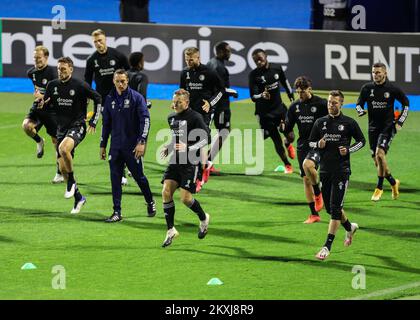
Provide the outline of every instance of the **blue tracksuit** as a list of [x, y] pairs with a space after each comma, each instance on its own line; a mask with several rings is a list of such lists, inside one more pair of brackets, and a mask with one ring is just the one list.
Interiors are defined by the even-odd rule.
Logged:
[[114, 212], [121, 212], [121, 201], [122, 193], [121, 180], [125, 164], [127, 166], [141, 190], [147, 203], [153, 202], [153, 200], [148, 181], [143, 171], [143, 164], [142, 159], [137, 160], [134, 156], [133, 151], [138, 143], [147, 141], [150, 125], [150, 115], [144, 97], [137, 92], [129, 88], [119, 96], [115, 88], [113, 88], [107, 96], [105, 100], [103, 115], [103, 123], [100, 147], [106, 148], [107, 146], [109, 135], [111, 135], [111, 144], [109, 152], [109, 160], [114, 208]]

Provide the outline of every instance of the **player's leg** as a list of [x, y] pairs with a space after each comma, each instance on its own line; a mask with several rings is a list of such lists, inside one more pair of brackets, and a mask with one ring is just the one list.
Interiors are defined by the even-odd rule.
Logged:
[[345, 215], [343, 210], [344, 200], [349, 181], [349, 174], [342, 174], [333, 177], [330, 184], [331, 186], [330, 203], [331, 221], [330, 221], [327, 239], [324, 246], [316, 256], [318, 259], [323, 260], [329, 255], [335, 236], [340, 224], [346, 229], [346, 236], [344, 244], [348, 247], [350, 245], [354, 234], [358, 228], [358, 225], [355, 223], [351, 223]]
[[392, 175], [389, 167], [387, 162], [386, 155], [388, 151], [394, 135], [394, 131], [393, 130], [387, 134], [383, 134], [379, 135], [376, 156], [378, 163], [382, 170], [383, 177], [390, 183], [392, 190], [392, 199], [397, 199], [399, 195], [399, 187], [400, 183], [398, 179], [395, 179]]
[[372, 201], [379, 201], [383, 193], [383, 186], [384, 176], [382, 168], [382, 166], [379, 162], [377, 155], [377, 149], [379, 134], [380, 133], [376, 130], [377, 131], [369, 131], [369, 141], [372, 158], [374, 161], [375, 166], [377, 171], [377, 176], [378, 178], [376, 187], [373, 194], [371, 198]]
[[291, 132], [284, 133], [284, 144], [286, 148], [288, 153], [288, 157], [292, 159], [295, 159], [296, 155], [296, 152], [294, 148], [292, 143], [294, 142], [295, 138], [294, 132], [293, 131], [289, 131]]
[[179, 184], [176, 180], [170, 179], [173, 177], [178, 180], [179, 178], [177, 177], [178, 173], [175, 172], [177, 165], [169, 165], [164, 175], [162, 194], [163, 208], [164, 213], [167, 226], [167, 231], [165, 239], [161, 247], [166, 247], [172, 244], [173, 239], [179, 235], [178, 231], [174, 228], [175, 205], [173, 199], [173, 195]]
[[303, 179], [305, 196], [310, 210], [310, 214], [306, 220], [303, 222], [306, 224], [310, 224], [315, 223], [321, 221], [319, 214], [320, 213], [316, 210], [315, 205], [313, 189], [312, 185], [308, 177], [304, 176]]
[[350, 223], [349, 220], [345, 214], [344, 210], [342, 210], [342, 216], [341, 223], [344, 228], [346, 231], [344, 243], [344, 246], [350, 246], [352, 243], [353, 238], [355, 233], [359, 227], [357, 223]]
[[[212, 146], [211, 150], [209, 154], [209, 161], [213, 161], [216, 157], [218, 153], [221, 149], [224, 142], [230, 133], [231, 129], [230, 121], [231, 117], [231, 113], [230, 109], [220, 111], [216, 111], [214, 115], [214, 121], [218, 134]], [[215, 169], [213, 164], [210, 170], [211, 173], [217, 174], [217, 170]]]
[[327, 238], [323, 246], [320, 251], [316, 254], [316, 258], [320, 260], [324, 260], [330, 255], [331, 246], [334, 240], [336, 231], [340, 223], [340, 218], [339, 220], [333, 219], [332, 212], [332, 207], [333, 179], [331, 175], [321, 174], [320, 178], [322, 186], [321, 190], [323, 197], [326, 211], [331, 216], [329, 225], [328, 230]]
[[156, 206], [149, 184], [148, 180], [144, 173], [143, 157], [140, 159], [136, 159], [131, 151], [129, 154], [124, 154], [125, 162], [128, 169], [130, 171], [133, 178], [136, 182], [140, 189], [143, 195], [147, 205], [148, 217], [152, 217], [156, 215]]
[[85, 204], [86, 198], [81, 194], [79, 190], [74, 176], [73, 167], [73, 160], [75, 148], [82, 142], [85, 137], [86, 133], [86, 129], [85, 125], [82, 125], [69, 129], [66, 133], [65, 137], [58, 146], [60, 155], [63, 159], [63, 167], [68, 177], [67, 182], [67, 186], [65, 194], [65, 198], [70, 198], [74, 195], [75, 202], [72, 213], [78, 213], [83, 205]]
[[110, 176], [112, 191], [113, 208], [113, 212], [111, 216], [104, 221], [108, 223], [118, 222], [122, 220], [121, 209], [122, 189], [121, 180], [123, 173], [125, 162], [124, 164], [124, 159], [120, 151], [116, 150], [109, 150], [109, 158]]
[[51, 182], [55, 184], [61, 183], [65, 181], [65, 179], [60, 169], [59, 160], [59, 153], [56, 151], [58, 150], [57, 139], [56, 137], [51, 137], [51, 140], [54, 147], [56, 160], [56, 173], [52, 181]]
[[[55, 115], [48, 113], [44, 113], [42, 117], [42, 122], [44, 125], [46, 129], [47, 133], [51, 138], [52, 143], [54, 147], [54, 150], [57, 150], [57, 127]], [[57, 158], [58, 160], [58, 155], [56, 152], [56, 162], [57, 164], [56, 169], [56, 173], [53, 179], [52, 178], [52, 183], [57, 184], [55, 183], [60, 183], [64, 182], [64, 177], [63, 177], [59, 168]]]
[[65, 196], [67, 198], [71, 198], [74, 194], [75, 186], [75, 182], [73, 170], [73, 161], [72, 152], [75, 146], [75, 141], [69, 137], [65, 137], [60, 143], [58, 147], [61, 163], [60, 168], [61, 172], [67, 175], [67, 186]]
[[36, 142], [37, 146], [37, 158], [42, 158], [42, 157], [44, 153], [44, 146], [45, 142], [43, 138], [38, 135], [38, 131], [42, 128], [42, 124], [38, 119], [35, 112], [31, 110], [31, 111], [24, 120], [22, 124], [22, 128], [26, 134], [30, 137]]
[[[292, 144], [295, 140], [295, 136], [293, 131], [289, 131], [291, 132], [287, 132], [283, 133], [284, 137], [283, 141], [288, 154], [289, 158], [294, 159], [295, 159], [296, 155], [296, 152]], [[282, 102], [280, 109], [280, 121], [283, 122], [285, 121], [287, 113], [287, 109], [286, 105]]]
[[320, 162], [320, 153], [317, 151], [309, 151], [302, 165], [306, 176], [309, 180], [312, 186], [313, 192], [314, 193], [315, 211], [320, 212], [324, 204], [323, 197], [319, 186], [317, 169]]
[[292, 166], [287, 157], [279, 131], [275, 127], [271, 127], [269, 130], [269, 135], [275, 147], [275, 149], [280, 158], [283, 162], [285, 166], [285, 170], [284, 172], [288, 174], [293, 173], [293, 169]]
[[[210, 175], [210, 171], [212, 164], [212, 163], [208, 161], [208, 152], [201, 152], [200, 157], [200, 162], [202, 165], [200, 166], [196, 181], [195, 180], [196, 191], [197, 193], [201, 191], [202, 187], [208, 180]], [[208, 115], [203, 115], [203, 119], [205, 124], [206, 124], [208, 133], [207, 134], [208, 146], [211, 146], [212, 140], [211, 133], [211, 129], [210, 127], [213, 120], [213, 118], [214, 114], [206, 114]], [[206, 136], [202, 136], [206, 133], [202, 132], [200, 138], [204, 138]]]
[[304, 191], [307, 202], [310, 209], [310, 213], [308, 218], [303, 222], [306, 224], [314, 223], [320, 221], [319, 213], [315, 208], [315, 204], [314, 193], [312, 185], [311, 180], [308, 176], [306, 176], [305, 170], [303, 166], [305, 160], [308, 154], [308, 150], [298, 150], [297, 154], [300, 171], [300, 176], [302, 177], [304, 186]]
[[198, 239], [203, 239], [206, 235], [208, 231], [208, 227], [210, 216], [208, 213], [205, 213], [200, 204], [199, 201], [192, 197], [195, 191], [195, 187], [193, 184], [194, 178], [197, 174], [198, 169], [196, 165], [195, 166], [191, 165], [192, 166], [185, 166], [182, 171], [181, 177], [180, 192], [181, 201], [195, 213], [196, 213], [200, 221], [200, 224], [198, 234]]

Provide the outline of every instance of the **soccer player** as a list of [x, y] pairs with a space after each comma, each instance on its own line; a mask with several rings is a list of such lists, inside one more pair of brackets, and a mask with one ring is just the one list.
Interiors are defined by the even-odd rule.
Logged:
[[[358, 226], [355, 222], [351, 224], [344, 212], [343, 207], [345, 195], [348, 185], [351, 172], [350, 163], [350, 155], [363, 147], [365, 143], [365, 139], [361, 130], [357, 122], [353, 119], [342, 114], [341, 110], [344, 100], [344, 96], [340, 90], [334, 90], [329, 93], [328, 100], [328, 115], [318, 119], [313, 126], [309, 139], [311, 147], [319, 149], [320, 153], [320, 177], [322, 185], [322, 193], [327, 213], [331, 215], [326, 242], [319, 252], [315, 255], [318, 260], [324, 260], [330, 255], [331, 247], [340, 224], [345, 228], [346, 232], [344, 246], [350, 246]], [[351, 144], [352, 137], [356, 142]]]
[[[34, 102], [28, 114], [23, 121], [22, 127], [26, 134], [36, 142], [37, 146], [37, 158], [42, 158], [44, 153], [44, 148], [45, 140], [39, 136], [39, 132], [44, 125], [47, 132], [51, 137], [52, 142], [56, 148], [57, 138], [56, 140], [57, 128], [55, 116], [55, 109], [43, 110], [39, 108], [37, 102]], [[56, 69], [48, 65], [49, 50], [43, 46], [37, 46], [34, 51], [34, 66], [27, 71], [27, 75], [33, 83], [34, 87], [34, 96], [36, 100], [42, 99], [48, 82], [57, 78], [57, 73]], [[57, 171], [51, 183], [59, 183], [64, 182], [64, 177], [62, 176], [57, 163]]]
[[[101, 97], [99, 93], [92, 89], [86, 82], [72, 77], [73, 69], [73, 61], [68, 57], [62, 57], [58, 59], [58, 79], [53, 80], [48, 83], [44, 97], [39, 102], [40, 108], [55, 108], [57, 115], [57, 146], [58, 158], [60, 169], [67, 183], [67, 185], [64, 197], [68, 199], [74, 196], [75, 201], [71, 213], [75, 214], [79, 213], [86, 200], [79, 190], [74, 176], [73, 165], [73, 159], [75, 148], [84, 140], [86, 133], [86, 119], [88, 99], [93, 99], [97, 111], [101, 109]], [[89, 120], [89, 132], [95, 132], [96, 125], [99, 117], [99, 111]]]
[[189, 92], [183, 89], [179, 89], [174, 93], [172, 105], [175, 113], [171, 113], [168, 117], [168, 122], [172, 132], [172, 140], [170, 144], [163, 148], [161, 154], [162, 158], [166, 158], [171, 152], [172, 154], [168, 166], [163, 176], [163, 188], [162, 192], [163, 206], [167, 227], [167, 235], [161, 247], [166, 247], [170, 245], [175, 237], [180, 235], [174, 226], [175, 205], [173, 199], [173, 195], [177, 188], [180, 188], [180, 193], [181, 201], [195, 213], [196, 213], [200, 221], [198, 236], [199, 239], [203, 239], [207, 235], [210, 215], [204, 212], [198, 200], [194, 199], [193, 195], [196, 191], [195, 185], [199, 169], [201, 158], [202, 148], [206, 146], [208, 142], [208, 127], [200, 114], [189, 107]]
[[102, 95], [103, 102], [113, 86], [113, 78], [114, 72], [118, 69], [123, 69], [128, 70], [129, 66], [127, 58], [124, 54], [113, 48], [107, 46], [106, 41], [106, 36], [104, 30], [98, 29], [91, 33], [96, 51], [88, 57], [84, 77], [86, 82], [91, 86], [94, 79], [96, 83], [96, 91]]
[[304, 223], [308, 224], [321, 221], [319, 213], [323, 206], [322, 194], [319, 187], [318, 181], [317, 168], [319, 164], [319, 151], [311, 149], [308, 141], [313, 125], [317, 119], [328, 114], [327, 101], [317, 96], [312, 93], [312, 80], [305, 76], [300, 76], [294, 81], [294, 86], [299, 97], [299, 99], [292, 103], [288, 110], [285, 124], [282, 131], [291, 132], [296, 124], [299, 131], [299, 137], [297, 141], [297, 154], [300, 170], [300, 174], [303, 179], [305, 195], [311, 212], [308, 218]]
[[102, 134], [100, 146], [100, 156], [102, 160], [106, 160], [106, 151], [109, 135], [111, 135], [111, 144], [109, 154], [109, 160], [113, 199], [113, 213], [105, 222], [117, 222], [122, 220], [121, 209], [122, 188], [121, 181], [125, 165], [127, 166], [142, 192], [146, 201], [147, 206], [148, 216], [152, 217], [156, 215], [156, 207], [148, 181], [144, 174], [143, 163], [143, 158], [146, 143], [150, 127], [150, 117], [144, 97], [136, 91], [128, 87], [129, 79], [128, 72], [123, 69], [118, 69], [114, 75], [114, 81], [115, 89], [112, 89], [105, 101], [103, 113], [103, 121]]
[[[365, 102], [368, 106], [368, 126], [370, 150], [377, 169], [378, 179], [377, 185], [371, 198], [372, 201], [379, 201], [383, 193], [383, 187], [384, 177], [390, 183], [392, 191], [392, 199], [397, 199], [399, 195], [399, 189], [400, 181], [392, 176], [386, 157], [388, 151], [391, 143], [397, 130], [401, 129], [408, 115], [409, 101], [405, 94], [397, 87], [391, 84], [387, 79], [387, 73], [386, 66], [382, 63], [375, 63], [372, 68], [373, 82], [366, 83], [362, 88], [357, 102], [356, 109], [360, 117], [367, 113], [364, 109]], [[402, 112], [398, 116], [396, 120], [394, 117], [394, 104], [395, 100], [399, 101], [402, 106]]]
[[222, 81], [225, 91], [222, 97], [216, 105], [213, 119], [216, 128], [218, 132], [218, 136], [209, 153], [208, 164], [209, 162], [209, 171], [205, 171], [204, 180], [208, 179], [207, 173], [212, 172], [216, 173], [217, 170], [214, 167], [211, 162], [217, 155], [222, 146], [224, 141], [230, 133], [231, 127], [231, 114], [229, 97], [232, 96], [236, 98], [239, 96], [236, 91], [230, 88], [229, 72], [225, 65], [225, 61], [229, 61], [231, 54], [231, 46], [226, 42], [220, 42], [215, 45], [216, 55], [207, 63], [207, 67], [216, 72], [219, 77]]
[[[288, 161], [279, 132], [280, 123], [285, 120], [287, 109], [283, 103], [280, 94], [280, 84], [284, 87], [291, 102], [294, 100], [292, 89], [287, 79], [281, 66], [277, 66], [269, 63], [267, 59], [267, 55], [265, 51], [261, 49], [257, 49], [252, 52], [252, 57], [257, 67], [249, 75], [249, 82], [250, 96], [256, 107], [255, 114], [260, 125], [264, 132], [264, 139], [271, 138], [274, 144], [277, 153], [285, 165], [285, 174], [293, 173], [292, 164]], [[286, 133], [285, 143], [289, 153], [289, 157], [293, 159], [295, 156], [295, 152], [291, 143], [294, 139], [293, 131]]]
[[[184, 56], [187, 67], [181, 72], [180, 81], [180, 88], [184, 89], [190, 93], [190, 108], [199, 113], [203, 118], [204, 122], [208, 128], [209, 136], [210, 134], [210, 125], [216, 105], [222, 97], [224, 92], [224, 87], [222, 81], [217, 74], [205, 65], [201, 64], [199, 50], [194, 47], [189, 47], [184, 52]], [[205, 182], [203, 178], [208, 177], [210, 168], [207, 164], [207, 157], [203, 154], [202, 169], [208, 171], [203, 173], [200, 169], [198, 180], [196, 182], [197, 192], [200, 191], [202, 186]], [[210, 135], [207, 143], [210, 143]]]
[[151, 108], [151, 102], [147, 101], [147, 89], [149, 81], [147, 75], [143, 72], [144, 66], [144, 56], [142, 52], [132, 52], [129, 57], [129, 61], [130, 69], [128, 70], [129, 80], [129, 87], [134, 90], [138, 92], [145, 98], [148, 108]]
[[[129, 66], [127, 58], [124, 54], [113, 48], [107, 46], [106, 41], [106, 36], [104, 30], [98, 29], [92, 32], [92, 38], [96, 51], [88, 57], [84, 77], [86, 82], [90, 85], [92, 85], [93, 78], [96, 83], [96, 91], [100, 93], [103, 102], [113, 86], [113, 74], [118, 69], [123, 69], [128, 70]], [[128, 183], [127, 179], [124, 174], [121, 183], [126, 186]], [[95, 108], [94, 112], [96, 112]]]

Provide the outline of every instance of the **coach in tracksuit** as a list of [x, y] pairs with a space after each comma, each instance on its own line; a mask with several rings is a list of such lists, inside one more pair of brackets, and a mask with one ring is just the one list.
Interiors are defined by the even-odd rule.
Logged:
[[126, 165], [140, 188], [145, 198], [147, 204], [148, 216], [153, 217], [156, 213], [155, 203], [150, 189], [148, 181], [143, 171], [143, 157], [150, 126], [150, 116], [147, 108], [145, 99], [142, 95], [128, 87], [129, 77], [127, 71], [120, 69], [115, 71], [113, 81], [115, 86], [110, 92], [106, 98], [103, 113], [103, 124], [101, 141], [100, 146], [100, 156], [102, 160], [106, 160], [106, 148], [109, 136], [111, 133], [111, 146], [109, 152], [109, 156], [110, 174], [112, 187], [114, 211], [110, 218], [105, 222], [116, 222], [122, 220], [121, 211], [121, 203], [122, 193], [121, 180], [123, 173], [124, 165]]

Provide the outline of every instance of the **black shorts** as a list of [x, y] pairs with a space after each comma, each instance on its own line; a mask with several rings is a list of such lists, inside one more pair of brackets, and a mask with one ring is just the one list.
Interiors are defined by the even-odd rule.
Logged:
[[199, 171], [199, 165], [185, 164], [170, 164], [165, 171], [161, 183], [162, 183], [166, 180], [173, 180], [177, 182], [180, 188], [182, 188], [188, 191], [193, 194], [196, 192], [196, 182], [198, 175]]
[[[279, 130], [280, 124], [282, 120], [284, 121], [286, 117], [287, 109], [286, 107], [283, 103], [281, 106], [267, 113], [261, 113], [256, 115], [258, 121], [261, 129], [264, 130], [264, 139], [266, 139], [270, 136], [270, 132], [274, 130]], [[284, 132], [285, 136], [286, 135], [290, 132]]]
[[322, 194], [326, 210], [332, 217], [332, 219], [339, 220], [341, 216], [341, 211], [343, 208], [344, 203], [344, 199], [348, 185], [350, 175], [347, 173], [337, 173], [331, 174], [321, 173], [320, 177]]
[[297, 154], [300, 171], [300, 176], [304, 178], [305, 174], [303, 167], [303, 163], [305, 159], [308, 159], [314, 162], [316, 170], [318, 169], [320, 161], [320, 152], [309, 148], [304, 148], [306, 149], [299, 150], [298, 148], [297, 153]]
[[34, 103], [26, 117], [26, 119], [30, 119], [32, 121], [36, 124], [35, 128], [38, 133], [44, 125], [45, 127], [48, 135], [49, 135], [54, 138], [58, 137], [57, 136], [57, 129], [56, 118], [54, 114], [50, 112], [45, 111], [41, 109], [37, 109], [37, 105]]
[[371, 151], [372, 157], [374, 157], [376, 152], [376, 149], [379, 148], [383, 150], [387, 153], [389, 149], [396, 132], [395, 126], [392, 126], [391, 128], [383, 130], [373, 130], [368, 132], [369, 138], [370, 149]]
[[59, 159], [60, 155], [59, 150], [59, 146], [63, 140], [67, 137], [73, 138], [74, 142], [74, 147], [71, 153], [74, 158], [74, 152], [76, 147], [82, 142], [86, 135], [86, 124], [82, 123], [84, 124], [77, 125], [68, 129], [63, 130], [59, 130], [57, 136], [57, 156]]
[[229, 109], [225, 109], [223, 110], [216, 110], [213, 117], [214, 121], [215, 127], [220, 131], [224, 129], [230, 129], [231, 123], [230, 125], [231, 115], [231, 110]]

